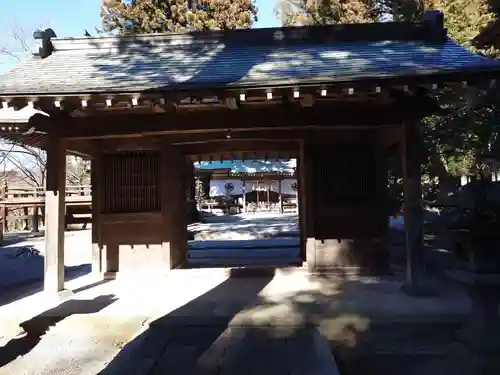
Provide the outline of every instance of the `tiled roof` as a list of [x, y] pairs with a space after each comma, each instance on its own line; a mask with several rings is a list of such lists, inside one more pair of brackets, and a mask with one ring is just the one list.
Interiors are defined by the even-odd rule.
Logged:
[[192, 89], [205, 88], [292, 84], [307, 81], [316, 82], [337, 80], [346, 81], [362, 78], [370, 78], [439, 73], [474, 68], [492, 68], [500, 63], [478, 55], [472, 54], [451, 40], [428, 42], [421, 40], [393, 40], [346, 42], [296, 43], [262, 43], [240, 44], [221, 38], [197, 38], [193, 33], [181, 36], [154, 35], [132, 38], [108, 37], [53, 40], [54, 52], [44, 59], [34, 56], [28, 58], [11, 71], [0, 77], [0, 95], [33, 94], [65, 94], [111, 92], [137, 92], [150, 90]]
[[229, 170], [233, 173], [248, 173], [267, 172], [292, 173], [296, 165], [296, 160], [293, 159], [289, 161], [266, 161], [262, 160], [242, 161], [238, 160], [230, 161], [207, 163], [209, 162], [194, 163], [195, 168], [202, 170], [211, 170], [220, 169]]

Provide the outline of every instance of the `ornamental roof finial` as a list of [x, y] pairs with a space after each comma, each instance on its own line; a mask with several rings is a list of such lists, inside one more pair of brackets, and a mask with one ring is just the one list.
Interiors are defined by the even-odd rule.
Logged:
[[35, 54], [39, 55], [43, 59], [51, 55], [54, 49], [51, 40], [53, 38], [57, 38], [57, 37], [53, 29], [49, 28], [43, 30], [38, 29], [33, 32], [33, 38], [36, 40], [41, 40], [41, 45], [39, 45], [38, 50]]

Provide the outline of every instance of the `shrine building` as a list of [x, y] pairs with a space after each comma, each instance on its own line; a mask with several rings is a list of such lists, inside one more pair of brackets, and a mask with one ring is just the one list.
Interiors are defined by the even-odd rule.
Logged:
[[195, 167], [204, 189], [204, 195], [208, 198], [200, 207], [207, 207], [211, 210], [222, 202], [231, 202], [235, 209], [232, 213], [264, 212], [285, 213], [298, 212], [298, 186], [295, 172], [296, 168], [296, 160], [281, 160], [235, 160], [219, 162], [197, 163]]

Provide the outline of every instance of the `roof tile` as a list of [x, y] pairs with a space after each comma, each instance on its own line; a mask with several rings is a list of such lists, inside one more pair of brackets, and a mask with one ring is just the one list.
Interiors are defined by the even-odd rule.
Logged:
[[28, 58], [11, 71], [0, 77], [0, 95], [97, 93], [102, 92], [137, 92], [151, 90], [193, 89], [209, 87], [238, 86], [290, 83], [311, 79], [317, 80], [326, 79], [350, 80], [360, 78], [421, 74], [476, 68], [499, 66], [499, 62], [473, 54], [449, 39], [444, 42], [408, 41], [381, 41], [302, 43], [279, 44], [259, 43], [242, 45], [217, 39], [194, 42], [186, 38], [164, 44], [153, 36], [148, 38], [124, 39], [120, 42], [120, 38], [96, 38], [69, 40], [54, 40], [54, 53], [45, 59], [35, 56]]

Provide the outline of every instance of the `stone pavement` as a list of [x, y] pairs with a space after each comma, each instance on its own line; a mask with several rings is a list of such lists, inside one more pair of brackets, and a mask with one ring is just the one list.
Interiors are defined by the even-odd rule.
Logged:
[[292, 333], [287, 330], [281, 330], [275, 327], [230, 327], [225, 329], [220, 326], [192, 326], [174, 325], [167, 330], [156, 327], [143, 335], [142, 343], [134, 354], [122, 354], [122, 358], [117, 357], [100, 375], [110, 375], [127, 373], [149, 375], [172, 374], [190, 374], [194, 375], [209, 374], [240, 374], [244, 375], [257, 374], [265, 375], [270, 374], [282, 375], [295, 374], [299, 375], [312, 374], [322, 374], [337, 375], [339, 372], [328, 343], [314, 327], [298, 329]]
[[[347, 277], [342, 279], [326, 276], [310, 277], [303, 269], [251, 271], [230, 269], [203, 269], [199, 270], [177, 270], [164, 275], [135, 274], [109, 282], [92, 285], [91, 278], [72, 280], [67, 286], [76, 292], [71, 301], [62, 307], [38, 294], [0, 307], [0, 363], [8, 362], [0, 369], [0, 374], [73, 374], [94, 375], [103, 369], [103, 374], [124, 374], [134, 372], [121, 371], [131, 359], [143, 364], [135, 373], [142, 374], [170, 366], [176, 371], [185, 371], [183, 363], [198, 363], [209, 348], [224, 340], [228, 328], [235, 328], [238, 337], [245, 336], [236, 352], [223, 351], [216, 362], [238, 367], [249, 351], [258, 356], [247, 366], [263, 372], [258, 363], [268, 363], [269, 354], [291, 350], [293, 340], [305, 332], [315, 337], [318, 333], [328, 341], [334, 353], [342, 359], [370, 355], [368, 363], [374, 363], [373, 353], [377, 352], [377, 358], [407, 351], [414, 359], [415, 353], [434, 356], [442, 354], [445, 342], [450, 339], [450, 334], [470, 311], [470, 302], [460, 287], [442, 280], [436, 280], [440, 294], [436, 297], [413, 298], [401, 293], [401, 274], [381, 279]], [[259, 345], [269, 346], [270, 350], [249, 349]], [[348, 363], [360, 363], [356, 358]], [[341, 372], [346, 375], [356, 372]]]

